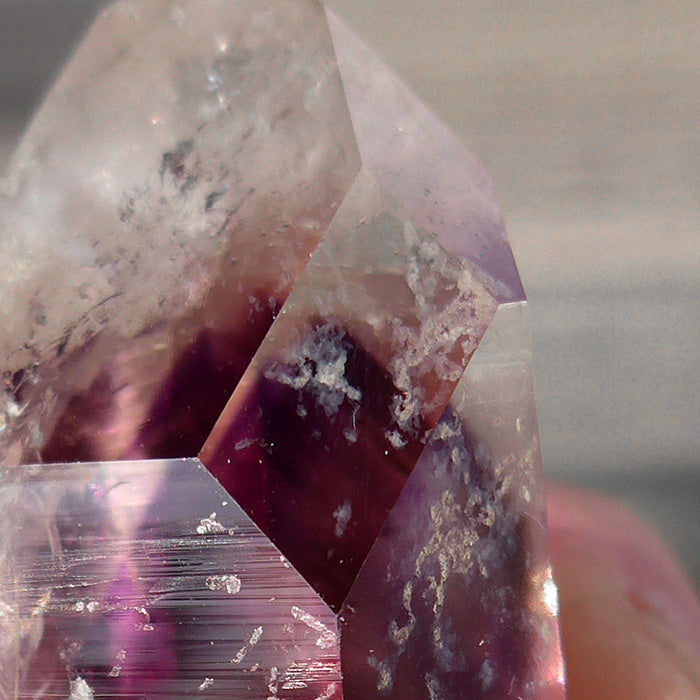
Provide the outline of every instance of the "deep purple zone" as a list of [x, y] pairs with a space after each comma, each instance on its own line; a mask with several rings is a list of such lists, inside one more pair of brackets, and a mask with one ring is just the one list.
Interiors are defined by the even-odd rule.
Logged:
[[[191, 343], [180, 355], [149, 408], [147, 421], [141, 427], [135, 443], [126, 454], [114, 455], [113, 459], [144, 458], [179, 458], [196, 456], [237, 385], [273, 321], [277, 312], [266, 308], [253, 315], [252, 309], [248, 325], [243, 332], [210, 328], [201, 329]], [[72, 397], [41, 452], [42, 461], [49, 463], [103, 459], [99, 451], [100, 433], [112, 429], [119, 420], [115, 405], [115, 395], [118, 390], [109, 371], [105, 369], [96, 378], [86, 393]]]
[[[331, 608], [338, 611], [424, 446], [418, 439], [410, 440], [401, 450], [394, 449], [384, 434], [392, 424], [389, 408], [396, 390], [387, 372], [339, 328], [347, 353], [345, 376], [349, 384], [363, 392], [360, 404], [345, 400], [335, 414], [329, 416], [312, 392], [294, 389], [261, 373], [243, 408], [233, 417], [215, 451], [203, 459], [207, 467]], [[342, 515], [344, 507], [349, 520], [344, 525]], [[424, 425], [416, 433], [423, 434]]]

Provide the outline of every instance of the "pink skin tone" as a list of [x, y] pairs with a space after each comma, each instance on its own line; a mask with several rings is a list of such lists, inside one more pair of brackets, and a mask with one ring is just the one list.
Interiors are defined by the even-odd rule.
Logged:
[[682, 570], [655, 533], [636, 516], [618, 504], [588, 493], [552, 484], [547, 493], [553, 564], [560, 590], [563, 643], [567, 666], [569, 700], [696, 700], [700, 697], [700, 601]]

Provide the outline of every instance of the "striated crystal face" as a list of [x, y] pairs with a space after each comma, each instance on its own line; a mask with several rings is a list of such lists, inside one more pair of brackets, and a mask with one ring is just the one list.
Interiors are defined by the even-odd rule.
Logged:
[[40, 469], [8, 468], [2, 488], [2, 503], [15, 543], [4, 560], [1, 584], [3, 637], [12, 643], [2, 650], [2, 685], [8, 697], [192, 697], [199, 692], [220, 697], [264, 698], [271, 694], [270, 684], [282, 690], [302, 677], [312, 699], [341, 684], [336, 617], [196, 459], [181, 460], [45, 465]]
[[565, 696], [555, 586], [551, 580], [524, 295], [488, 176], [468, 152], [335, 15], [313, 0], [123, 0], [101, 14], [34, 118], [0, 188], [0, 229], [6, 253], [0, 261], [0, 350], [4, 384], [0, 410], [0, 509], [5, 527], [0, 536], [0, 687], [7, 698], [152, 698], [209, 697], [317, 700], [368, 698], [560, 700]]

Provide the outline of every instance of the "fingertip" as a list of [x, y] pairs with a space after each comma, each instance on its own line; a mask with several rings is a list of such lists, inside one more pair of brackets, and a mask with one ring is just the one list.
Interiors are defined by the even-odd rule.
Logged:
[[548, 489], [548, 513], [553, 564], [560, 591], [563, 647], [566, 658], [570, 700], [627, 700], [644, 700], [700, 698], [700, 602], [682, 570], [656, 534], [637, 516], [616, 502], [590, 493], [553, 484]]

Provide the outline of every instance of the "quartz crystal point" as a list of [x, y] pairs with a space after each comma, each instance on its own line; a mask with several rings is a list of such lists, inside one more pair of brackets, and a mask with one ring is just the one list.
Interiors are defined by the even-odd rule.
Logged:
[[340, 19], [313, 0], [126, 0], [111, 5], [96, 21], [33, 120], [0, 187], [0, 228], [5, 254], [0, 261], [0, 354], [4, 383], [0, 415], [0, 693], [3, 698], [156, 698], [211, 697], [303, 700], [565, 698], [556, 595], [549, 562], [541, 468], [529, 359], [526, 302], [490, 181], [480, 165]]

